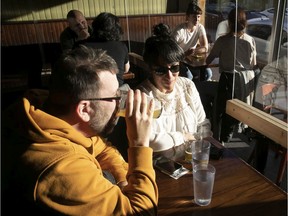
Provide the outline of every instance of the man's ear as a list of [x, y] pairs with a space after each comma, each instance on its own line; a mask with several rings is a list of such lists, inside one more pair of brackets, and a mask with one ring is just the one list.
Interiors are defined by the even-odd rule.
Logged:
[[76, 107], [76, 112], [79, 118], [84, 122], [88, 122], [90, 119], [90, 114], [89, 110], [91, 109], [90, 106], [90, 101], [85, 100], [81, 100], [83, 101], [80, 101]]

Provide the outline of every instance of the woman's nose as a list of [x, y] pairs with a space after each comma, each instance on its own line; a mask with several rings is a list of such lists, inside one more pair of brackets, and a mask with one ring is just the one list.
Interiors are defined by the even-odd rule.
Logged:
[[173, 75], [173, 74], [170, 70], [169, 68], [168, 73], [166, 73], [166, 74], [169, 78], [174, 76]]

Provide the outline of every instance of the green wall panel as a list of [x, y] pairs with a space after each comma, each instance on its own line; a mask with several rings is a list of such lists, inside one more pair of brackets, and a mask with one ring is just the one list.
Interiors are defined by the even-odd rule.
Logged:
[[167, 0], [73, 0], [75, 1], [55, 0], [2, 0], [2, 13], [1, 15], [2, 21], [30, 21], [58, 19], [65, 19], [67, 14], [69, 10], [73, 9], [77, 9], [83, 12], [86, 17], [93, 17], [97, 16], [100, 12], [110, 12], [116, 15], [121, 16], [130, 15], [153, 14], [159, 14], [166, 13], [167, 4]]

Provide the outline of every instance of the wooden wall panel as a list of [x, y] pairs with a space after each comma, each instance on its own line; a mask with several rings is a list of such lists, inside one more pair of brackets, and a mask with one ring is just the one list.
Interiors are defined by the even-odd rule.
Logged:
[[38, 43], [38, 35], [36, 34], [35, 25], [32, 23], [26, 23], [24, 24], [19, 24], [1, 25], [1, 45], [3, 46], [16, 45], [20, 45], [33, 43]]
[[[2, 46], [21, 45], [29, 44], [54, 43], [58, 43], [60, 35], [63, 30], [67, 25], [66, 20], [56, 20], [32, 22], [24, 22], [2, 23], [1, 28], [1, 42]], [[145, 42], [146, 38], [150, 36], [152, 31], [152, 27], [156, 24], [162, 22], [168, 24], [172, 28], [185, 20], [185, 14], [164, 14], [162, 15], [147, 15], [139, 16], [119, 17], [121, 25], [123, 28], [124, 34], [122, 40], [128, 41]], [[93, 19], [88, 19], [88, 22], [91, 23]]]

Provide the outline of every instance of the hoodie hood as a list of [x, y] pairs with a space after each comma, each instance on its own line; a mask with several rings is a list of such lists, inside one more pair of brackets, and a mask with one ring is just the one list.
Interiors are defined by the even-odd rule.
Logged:
[[79, 144], [86, 148], [91, 147], [92, 143], [92, 139], [84, 136], [70, 125], [66, 122], [43, 111], [43, 105], [47, 99], [49, 94], [47, 90], [29, 90], [22, 99], [18, 101], [7, 109], [4, 116], [4, 123], [7, 128], [18, 134], [28, 140], [39, 144], [44, 143], [46, 144], [50, 142], [59, 142], [57, 141], [65, 142], [65, 141]]

